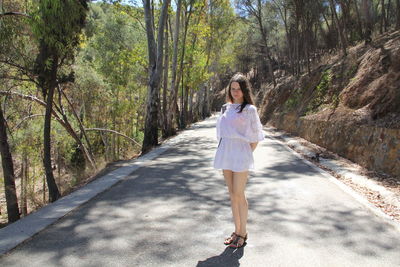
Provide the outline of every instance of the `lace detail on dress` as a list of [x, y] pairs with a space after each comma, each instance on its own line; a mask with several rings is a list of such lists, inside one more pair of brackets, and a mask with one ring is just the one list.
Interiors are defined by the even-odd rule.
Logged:
[[262, 131], [262, 125], [260, 121], [259, 116], [257, 112], [257, 108], [253, 105], [248, 104], [240, 113], [238, 112], [240, 109], [240, 104], [234, 104], [228, 103], [223, 105], [219, 116], [217, 120], [217, 139], [219, 142], [220, 138], [237, 138], [250, 143], [258, 142], [264, 140], [264, 135]]

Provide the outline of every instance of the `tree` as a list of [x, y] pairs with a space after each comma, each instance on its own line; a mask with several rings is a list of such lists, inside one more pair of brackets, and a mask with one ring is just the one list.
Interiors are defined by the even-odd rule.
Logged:
[[176, 134], [176, 131], [174, 125], [174, 121], [176, 112], [177, 90], [177, 86], [176, 82], [177, 78], [177, 70], [178, 48], [179, 35], [180, 25], [180, 20], [181, 12], [182, 0], [178, 0], [176, 14], [174, 31], [173, 36], [173, 46], [172, 67], [171, 65], [172, 71], [171, 84], [169, 88], [170, 96], [168, 106], [168, 110], [169, 112], [165, 115], [167, 116], [166, 135], [169, 136]]
[[397, 17], [396, 22], [396, 29], [400, 29], [400, 0], [396, 0], [396, 19]]
[[358, 7], [358, 3], [357, 2], [359, 1], [353, 1], [354, 5], [354, 7], [356, 15], [357, 19], [356, 17], [357, 23], [357, 30], [359, 37], [359, 38], [363, 38], [363, 30], [362, 25], [360, 12]]
[[145, 15], [146, 32], [148, 44], [149, 66], [149, 78], [146, 113], [144, 138], [142, 148], [143, 153], [147, 152], [152, 146], [158, 145], [158, 115], [159, 95], [161, 76], [163, 69], [163, 62], [164, 28], [166, 23], [168, 7], [171, 0], [163, 0], [158, 26], [157, 43], [154, 37], [154, 32], [153, 28], [154, 18], [151, 5], [150, 0], [143, 0], [144, 11]]
[[292, 49], [290, 49], [291, 47], [291, 39], [289, 25], [289, 19], [288, 4], [283, 0], [273, 0], [275, 7], [279, 14], [284, 24], [285, 34], [287, 42], [287, 45], [289, 49], [287, 49], [288, 53], [288, 58], [290, 62], [293, 62]]
[[371, 9], [372, 5], [371, 0], [362, 0], [362, 9], [364, 24], [364, 34], [363, 38], [366, 44], [368, 44], [372, 41], [371, 37], [372, 31], [372, 26]]
[[262, 46], [261, 46], [267, 60], [269, 73], [275, 87], [276, 86], [276, 82], [273, 71], [272, 62], [272, 57], [269, 46], [269, 33], [264, 21], [263, 7], [266, 3], [261, 0], [238, 0], [238, 7], [247, 14], [255, 18], [257, 27], [259, 29], [262, 39]]
[[333, 0], [329, 0], [332, 14], [338, 31], [341, 45], [343, 54], [345, 57], [347, 54], [347, 50], [346, 52], [347, 45], [347, 41], [344, 32], [343, 28], [340, 23], [336, 10], [336, 6]]
[[[163, 84], [163, 89], [162, 110], [161, 115], [162, 113], [161, 123], [160, 127], [162, 128], [162, 136], [165, 138], [169, 136], [168, 133], [168, 115], [169, 111], [167, 109], [168, 100], [168, 96], [167, 92], [169, 88], [168, 87], [169, 65], [169, 32], [168, 25], [166, 25], [165, 32], [165, 56], [164, 63]], [[167, 23], [170, 21], [168, 16]]]
[[[178, 79], [177, 86], [181, 81], [181, 106], [180, 115], [179, 122], [180, 120], [179, 128], [182, 129], [186, 128], [188, 121], [189, 116], [188, 112], [189, 92], [190, 88], [187, 84], [187, 81], [190, 75], [190, 68], [192, 68], [192, 59], [190, 59], [190, 55], [187, 55], [188, 50], [194, 46], [196, 35], [197, 34], [193, 33], [194, 37], [192, 40], [192, 44], [188, 47], [186, 46], [187, 42], [188, 33], [190, 32], [190, 24], [192, 16], [197, 12], [199, 16], [200, 15], [204, 9], [204, 6], [202, 2], [197, 3], [195, 0], [189, 0], [188, 2], [184, 1], [184, 11], [183, 15], [184, 21], [181, 22], [184, 24], [182, 45], [182, 49], [180, 65], [180, 75], [178, 75]], [[191, 66], [185, 71], [185, 66]], [[185, 83], [184, 77], [187, 78]], [[200, 19], [198, 15], [196, 19]], [[194, 25], [198, 25], [195, 21]], [[188, 58], [185, 57], [188, 56]]]
[[14, 171], [12, 155], [10, 151], [9, 144], [8, 145], [6, 126], [6, 122], [4, 118], [2, 109], [0, 104], [0, 149], [2, 161], [2, 165], [4, 176], [4, 181], [6, 201], [7, 205], [8, 221], [10, 223], [20, 219], [18, 203], [16, 192]]
[[379, 31], [380, 29], [380, 34], [381, 34], [385, 31], [387, 31], [387, 18], [385, 14], [385, 2], [384, 0], [380, 0], [381, 10], [380, 28]]
[[[71, 0], [66, 0], [61, 2], [56, 0], [41, 0], [39, 3], [39, 8], [36, 14], [34, 14], [33, 27], [34, 32], [39, 45], [39, 53], [37, 57], [35, 69], [39, 77], [39, 86], [46, 101], [46, 107], [43, 138], [44, 142], [44, 154], [43, 161], [45, 169], [47, 183], [49, 190], [49, 201], [53, 202], [60, 197], [60, 193], [54, 179], [51, 156], [51, 116], [53, 108], [53, 102], [54, 94], [59, 82], [58, 71], [65, 61], [72, 60], [74, 56], [74, 49], [79, 43], [79, 35], [84, 25], [86, 14], [88, 7], [86, 0], [81, 0], [77, 1]], [[69, 75], [62, 80], [68, 80]]]

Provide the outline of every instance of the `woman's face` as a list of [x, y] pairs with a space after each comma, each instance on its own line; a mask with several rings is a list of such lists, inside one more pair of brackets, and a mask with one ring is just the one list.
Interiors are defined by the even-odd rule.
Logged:
[[243, 97], [243, 93], [238, 82], [232, 82], [230, 87], [232, 97], [233, 97], [235, 103], [240, 103], [244, 101]]

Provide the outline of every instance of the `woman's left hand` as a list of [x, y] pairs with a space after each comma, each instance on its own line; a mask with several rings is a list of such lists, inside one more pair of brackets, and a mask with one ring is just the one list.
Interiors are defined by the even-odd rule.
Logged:
[[253, 152], [254, 152], [255, 148], [256, 149], [258, 142], [254, 143], [250, 143], [250, 146]]

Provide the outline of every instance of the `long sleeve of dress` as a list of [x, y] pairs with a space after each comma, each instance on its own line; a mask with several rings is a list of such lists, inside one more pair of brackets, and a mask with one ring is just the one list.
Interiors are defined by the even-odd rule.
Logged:
[[222, 115], [222, 109], [217, 119], [216, 128], [216, 135], [217, 141], [219, 141], [221, 136], [220, 131], [220, 122]]
[[226, 108], [226, 104], [221, 107], [221, 110], [217, 119], [216, 128], [216, 133], [217, 141], [219, 141], [221, 137], [221, 127], [220, 125], [221, 119], [227, 107]]
[[248, 110], [249, 120], [250, 124], [245, 134], [246, 136], [246, 140], [247, 138], [250, 143], [255, 143], [264, 140], [264, 134], [262, 129], [263, 127], [260, 121], [259, 114], [258, 116], [257, 108], [253, 105], [251, 105]]

